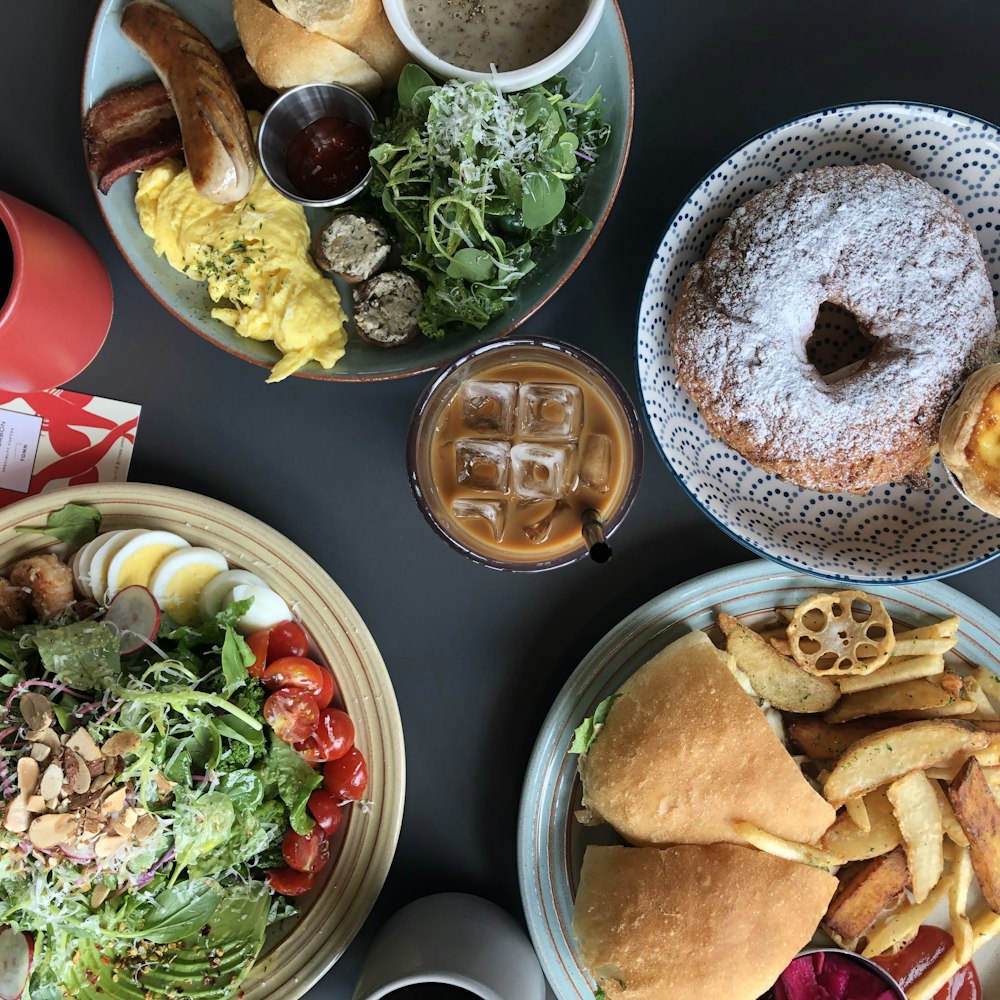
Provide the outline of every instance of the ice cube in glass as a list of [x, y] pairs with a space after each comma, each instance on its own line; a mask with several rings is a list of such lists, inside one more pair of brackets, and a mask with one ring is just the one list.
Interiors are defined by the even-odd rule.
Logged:
[[520, 436], [527, 439], [548, 440], [575, 439], [579, 434], [583, 419], [583, 393], [578, 385], [560, 383], [528, 383], [521, 386], [518, 393], [518, 427]]
[[508, 442], [479, 439], [460, 439], [455, 442], [456, 476], [459, 485], [482, 492], [493, 492], [504, 493], [508, 491], [511, 446]]
[[461, 387], [461, 405], [463, 425], [468, 429], [479, 432], [510, 436], [514, 434], [518, 386], [516, 382], [468, 380]]
[[572, 444], [519, 443], [511, 448], [510, 457], [513, 492], [521, 499], [556, 500], [565, 498], [573, 489], [576, 479], [577, 446]]
[[460, 498], [453, 501], [452, 512], [457, 519], [482, 521], [488, 526], [494, 540], [498, 542], [502, 540], [504, 532], [506, 515], [505, 501], [473, 498]]
[[519, 508], [523, 518], [522, 529], [529, 542], [536, 545], [541, 545], [548, 541], [555, 518], [566, 506], [565, 502], [558, 500], [519, 501]]
[[585, 436], [581, 445], [580, 472], [580, 480], [583, 485], [601, 493], [606, 493], [611, 489], [612, 469], [612, 440], [608, 435], [601, 433], [590, 433]]

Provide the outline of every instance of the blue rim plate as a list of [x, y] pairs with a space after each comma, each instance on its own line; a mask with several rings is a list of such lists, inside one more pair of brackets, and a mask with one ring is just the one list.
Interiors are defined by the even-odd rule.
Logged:
[[677, 384], [668, 337], [669, 317], [691, 263], [702, 258], [721, 226], [735, 208], [788, 173], [833, 164], [885, 162], [921, 177], [953, 199], [980, 239], [996, 297], [1000, 287], [1000, 190], [994, 176], [1000, 165], [1000, 129], [991, 123], [947, 108], [887, 101], [831, 107], [784, 123], [747, 141], [708, 173], [683, 202], [666, 229], [652, 262], [637, 314], [636, 371], [643, 411], [658, 451], [689, 497], [724, 531], [752, 551], [789, 569], [867, 586], [937, 579], [980, 565], [1000, 554], [1000, 520], [975, 509], [955, 489], [936, 458], [931, 471], [931, 490], [911, 490], [901, 485], [880, 486], [866, 496], [822, 494], [796, 487], [758, 469], [713, 437], [692, 400]]
[[[522, 901], [531, 938], [550, 984], [560, 1000], [593, 1000], [594, 985], [575, 954], [572, 932], [573, 904], [584, 848], [592, 843], [620, 843], [608, 826], [582, 828], [572, 817], [581, 800], [575, 757], [567, 753], [575, 727], [656, 652], [691, 630], [712, 628], [719, 609], [749, 620], [772, 613], [775, 607], [795, 608], [809, 594], [830, 589], [829, 581], [779, 568], [768, 562], [756, 560], [711, 572], [674, 588], [648, 602], [612, 629], [585, 657], [560, 692], [541, 729], [529, 763], [521, 798], [518, 829], [518, 870]], [[917, 627], [958, 614], [963, 621], [954, 655], [956, 663], [987, 667], [1000, 674], [1000, 617], [943, 583], [876, 588], [877, 593], [896, 622]], [[987, 947], [975, 957], [985, 996], [1000, 995], [1000, 946]], [[947, 927], [947, 909], [935, 913], [934, 922]]]

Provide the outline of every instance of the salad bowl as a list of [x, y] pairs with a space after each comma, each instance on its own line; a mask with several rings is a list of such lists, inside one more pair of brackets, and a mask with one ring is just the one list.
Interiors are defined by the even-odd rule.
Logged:
[[402, 729], [391, 682], [375, 643], [356, 610], [317, 563], [272, 528], [221, 502], [184, 491], [155, 485], [115, 483], [70, 487], [23, 500], [0, 511], [0, 569], [20, 559], [49, 551], [66, 556], [65, 547], [46, 535], [17, 530], [45, 525], [47, 517], [70, 503], [96, 506], [101, 515], [101, 530], [133, 528], [175, 532], [194, 546], [212, 547], [226, 557], [231, 566], [254, 573], [285, 600], [309, 637], [311, 651], [333, 674], [340, 702], [354, 724], [356, 744], [367, 757], [369, 781], [364, 801], [344, 810], [343, 822], [331, 841], [331, 861], [316, 877], [313, 890], [299, 899], [296, 914], [268, 926], [263, 950], [241, 987], [244, 1000], [295, 1000], [312, 987], [339, 958], [364, 922], [382, 887], [393, 856], [401, 824], [405, 787], [405, 771]]
[[[610, 137], [588, 175], [578, 209], [592, 221], [592, 228], [558, 238], [553, 245], [539, 248], [534, 268], [520, 282], [509, 311], [490, 320], [482, 329], [456, 328], [439, 340], [419, 336], [409, 344], [389, 349], [365, 343], [351, 329], [344, 357], [329, 371], [312, 361], [295, 373], [302, 377], [333, 381], [372, 381], [404, 377], [436, 369], [472, 347], [510, 334], [557, 292], [582, 261], [596, 239], [613, 205], [625, 169], [632, 133], [634, 97], [632, 64], [628, 40], [618, 4], [607, 3], [589, 43], [563, 72], [571, 94], [584, 99], [601, 89], [604, 119], [611, 125]], [[213, 305], [204, 285], [179, 274], [154, 252], [152, 240], [140, 229], [135, 208], [136, 174], [117, 180], [106, 196], [93, 189], [106, 223], [123, 256], [152, 295], [181, 322], [218, 347], [246, 361], [269, 369], [281, 356], [271, 343], [245, 339], [209, 314]], [[102, 0], [97, 11], [85, 61], [82, 89], [82, 116], [100, 98], [115, 90], [153, 77], [152, 69], [120, 33], [120, 19], [126, 0]], [[238, 43], [229, 0], [171, 0], [173, 6], [222, 50]], [[311, 208], [306, 214], [314, 230], [329, 217]], [[347, 286], [340, 285], [344, 307], [350, 311], [351, 296]]]
[[[643, 407], [657, 448], [685, 491], [719, 527], [753, 551], [791, 569], [866, 585], [933, 580], [980, 565], [1000, 553], [1000, 520], [976, 509], [959, 494], [938, 457], [931, 466], [929, 489], [911, 489], [901, 483], [876, 486], [868, 495], [820, 493], [796, 486], [754, 466], [713, 436], [694, 402], [677, 382], [669, 340], [669, 321], [690, 266], [703, 257], [728, 216], [747, 199], [791, 173], [823, 166], [881, 162], [919, 177], [951, 198], [978, 237], [996, 296], [1000, 290], [1000, 238], [988, 219], [1000, 209], [1000, 195], [991, 178], [1000, 159], [1000, 131], [996, 126], [956, 111], [918, 104], [885, 102], [832, 107], [781, 125], [748, 141], [705, 176], [670, 220], [649, 272], [638, 312], [637, 373]], [[851, 330], [840, 314], [821, 312], [814, 340], [833, 346], [849, 338]]]

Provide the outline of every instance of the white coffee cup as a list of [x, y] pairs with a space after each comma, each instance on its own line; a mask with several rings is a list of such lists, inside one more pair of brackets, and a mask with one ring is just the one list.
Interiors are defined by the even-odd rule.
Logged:
[[441, 984], [461, 988], [482, 1000], [546, 1000], [546, 982], [530, 942], [518, 923], [499, 906], [478, 897], [457, 893], [445, 893], [419, 899], [400, 910], [383, 926], [365, 960], [352, 1000], [378, 1000], [400, 989], [425, 984]]

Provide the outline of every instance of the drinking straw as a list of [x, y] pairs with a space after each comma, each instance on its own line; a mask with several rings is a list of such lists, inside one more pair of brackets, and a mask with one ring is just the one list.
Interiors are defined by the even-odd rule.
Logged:
[[597, 563], [605, 563], [612, 557], [612, 550], [607, 540], [603, 522], [598, 511], [594, 509], [586, 509], [581, 516], [583, 537], [588, 549], [590, 558]]

